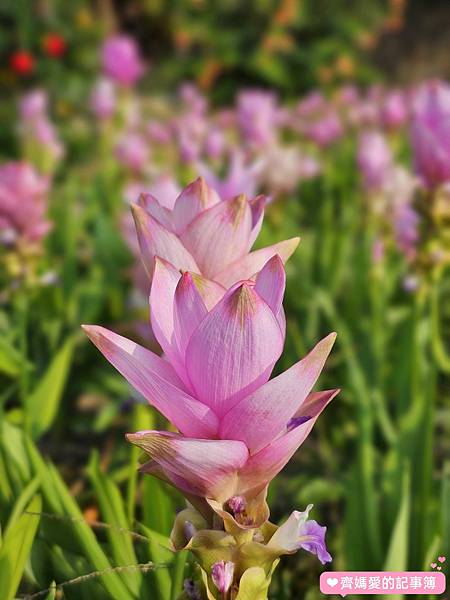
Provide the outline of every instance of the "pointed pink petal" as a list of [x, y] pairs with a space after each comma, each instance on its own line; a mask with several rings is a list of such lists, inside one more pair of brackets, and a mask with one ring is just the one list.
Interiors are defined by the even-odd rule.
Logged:
[[171, 358], [173, 353], [174, 316], [174, 300], [175, 290], [182, 274], [169, 262], [156, 256], [154, 263], [155, 263], [152, 284], [150, 292], [150, 312], [152, 329], [158, 342], [165, 353]]
[[219, 196], [212, 188], [208, 186], [205, 180], [201, 176], [185, 188], [178, 197], [174, 205], [172, 216], [174, 227], [178, 234], [182, 233], [191, 222], [202, 212], [220, 202]]
[[242, 397], [249, 394], [267, 381], [275, 363], [282, 351], [283, 340], [278, 323], [270, 308], [258, 295], [249, 284], [245, 283], [229, 291], [226, 295], [203, 320], [193, 334], [186, 350], [186, 367], [188, 376], [195, 391], [195, 396], [208, 405], [220, 416], [226, 412]]
[[286, 282], [286, 276], [283, 262], [279, 255], [275, 255], [266, 263], [261, 271], [257, 275], [255, 281], [255, 289], [261, 298], [263, 298], [270, 307], [276, 316], [282, 305]]
[[258, 195], [249, 202], [251, 208], [252, 216], [252, 228], [250, 237], [249, 242], [248, 250], [249, 252], [258, 236], [261, 229], [262, 224], [264, 216], [265, 206], [267, 201], [267, 197], [263, 195]]
[[251, 489], [260, 486], [274, 478], [286, 464], [298, 448], [306, 439], [313, 427], [319, 415], [329, 402], [337, 395], [340, 389], [312, 393], [296, 416], [307, 416], [311, 418], [286, 433], [254, 455], [250, 457], [241, 473], [241, 489]]
[[193, 332], [208, 313], [207, 309], [198, 290], [190, 273], [185, 272], [178, 282], [175, 292], [174, 303], [174, 340], [177, 345], [178, 351], [181, 359], [184, 364], [185, 351], [191, 336]]
[[170, 210], [163, 206], [159, 204], [158, 200], [150, 194], [146, 193], [142, 193], [139, 197], [138, 201], [138, 205], [142, 207], [145, 211], [153, 217], [162, 225], [169, 231], [172, 231], [173, 226], [172, 223], [172, 214]]
[[189, 270], [195, 272], [200, 272], [194, 259], [175, 234], [169, 231], [161, 224], [141, 207], [133, 203], [131, 207], [136, 226], [143, 262], [149, 275], [152, 276], [154, 264], [154, 257], [158, 256], [170, 262], [177, 268], [184, 270]]
[[227, 290], [220, 284], [214, 281], [207, 279], [200, 275], [191, 272], [190, 274], [205, 305], [209, 312], [223, 297]]
[[255, 454], [286, 431], [288, 423], [304, 402], [318, 378], [322, 370], [333, 345], [336, 335], [332, 333], [317, 344], [307, 356], [282, 374], [268, 382], [250, 395], [244, 398], [229, 411], [221, 421], [220, 436], [225, 439], [237, 439], [245, 442], [251, 454]]
[[209, 437], [216, 434], [218, 424], [218, 419], [208, 407], [202, 404], [185, 392], [182, 384], [171, 365], [150, 351], [119, 335], [98, 326], [83, 326], [84, 329], [91, 340], [118, 371], [158, 410], [181, 431], [185, 434], [198, 437]]
[[226, 287], [230, 287], [238, 281], [251, 278], [255, 273], [259, 272], [270, 258], [278, 253], [284, 264], [295, 250], [299, 242], [299, 238], [296, 237], [250, 253], [237, 260], [220, 272], [215, 275], [214, 279]]
[[226, 265], [244, 255], [248, 250], [248, 243], [251, 231], [251, 209], [245, 196], [242, 195], [227, 201], [223, 201], [209, 209], [199, 214], [181, 235], [182, 242], [194, 257], [203, 274], [207, 277], [214, 278], [215, 273], [221, 271]]
[[127, 434], [127, 439], [149, 454], [153, 460], [161, 467], [167, 478], [176, 484], [176, 479], [181, 478], [189, 483], [190, 493], [210, 498], [227, 500], [232, 494], [237, 481], [237, 472], [245, 463], [248, 457], [248, 451], [245, 445], [241, 442], [226, 440], [207, 440], [187, 438], [169, 432], [149, 431], [142, 431], [137, 433]]

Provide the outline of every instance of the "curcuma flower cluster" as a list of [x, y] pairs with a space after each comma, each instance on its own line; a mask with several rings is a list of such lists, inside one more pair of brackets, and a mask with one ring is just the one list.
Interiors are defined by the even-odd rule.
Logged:
[[303, 512], [295, 511], [280, 528], [268, 521], [267, 487], [309, 435], [317, 418], [339, 390], [312, 391], [335, 340], [334, 332], [323, 339], [305, 357], [281, 375], [270, 379], [275, 364], [282, 352], [285, 339], [285, 318], [282, 304], [286, 278], [283, 264], [298, 244], [298, 238], [250, 253], [262, 222], [265, 198], [248, 199], [242, 195], [224, 201], [200, 178], [183, 190], [174, 203], [143, 194], [133, 209], [144, 263], [151, 278], [150, 302], [151, 326], [163, 353], [162, 357], [100, 326], [84, 326], [87, 335], [118, 370], [178, 431], [141, 431], [127, 434], [127, 439], [149, 455], [140, 470], [174, 485], [185, 495], [189, 506], [177, 515], [171, 536], [175, 549], [190, 549], [199, 563], [208, 598], [265, 599], [273, 571], [281, 556], [302, 549], [315, 554], [322, 563], [332, 560], [325, 546], [325, 529], [308, 517], [311, 505]]

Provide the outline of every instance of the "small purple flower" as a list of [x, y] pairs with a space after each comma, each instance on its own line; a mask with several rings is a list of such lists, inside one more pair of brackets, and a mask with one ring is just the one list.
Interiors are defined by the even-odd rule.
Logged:
[[186, 520], [184, 524], [184, 532], [187, 542], [189, 542], [194, 536], [197, 532], [197, 530], [191, 521]]
[[143, 75], [144, 69], [137, 44], [133, 38], [123, 34], [119, 34], [109, 38], [104, 42], [101, 53], [103, 70], [106, 75], [118, 83], [125, 86], [130, 86], [136, 83]]
[[229, 590], [233, 582], [234, 572], [234, 563], [230, 561], [219, 561], [212, 565], [211, 570], [211, 576], [214, 583], [217, 588], [221, 594], [226, 594]]
[[194, 580], [190, 578], [184, 579], [183, 588], [185, 593], [189, 600], [202, 600], [202, 595], [196, 584]]
[[245, 511], [246, 505], [246, 501], [244, 497], [242, 496], [232, 496], [227, 502], [228, 506], [235, 516], [236, 515], [241, 514]]
[[314, 520], [309, 520], [308, 515], [313, 506], [311, 503], [304, 512], [297, 511], [293, 511], [287, 521], [277, 530], [268, 543], [268, 547], [271, 547], [284, 550], [285, 553], [293, 553], [301, 548], [318, 556], [321, 563], [331, 562], [332, 558], [327, 550], [325, 540], [326, 527], [320, 525]]
[[307, 422], [313, 417], [305, 415], [304, 415], [302, 416], [294, 417], [289, 420], [287, 424], [287, 430], [290, 431], [301, 425], [302, 425]]

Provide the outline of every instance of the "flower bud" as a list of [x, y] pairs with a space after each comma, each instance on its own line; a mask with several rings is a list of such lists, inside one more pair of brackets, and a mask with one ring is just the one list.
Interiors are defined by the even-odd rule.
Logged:
[[227, 593], [232, 585], [234, 573], [234, 563], [229, 561], [219, 561], [212, 566], [211, 571], [211, 576], [214, 583], [219, 591], [223, 594]]

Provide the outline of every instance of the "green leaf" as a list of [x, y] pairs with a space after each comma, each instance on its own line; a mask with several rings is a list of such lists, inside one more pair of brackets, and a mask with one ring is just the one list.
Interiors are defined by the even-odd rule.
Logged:
[[[138, 563], [136, 556], [131, 536], [127, 531], [130, 527], [126, 517], [124, 505], [119, 491], [116, 485], [105, 474], [100, 471], [97, 454], [93, 454], [88, 470], [100, 506], [102, 518], [111, 528], [107, 530], [108, 539], [110, 543], [112, 556], [117, 566], [122, 565], [129, 565]], [[142, 585], [143, 576], [141, 572], [137, 571], [132, 573], [123, 573], [122, 578], [134, 596], [139, 598], [139, 591]]]
[[[149, 529], [141, 524], [141, 528], [143, 532], [149, 540], [149, 553], [152, 561], [156, 566], [163, 565], [172, 563], [174, 559], [174, 554], [171, 548], [171, 542], [167, 537]], [[152, 575], [152, 577], [156, 584], [160, 600], [171, 600], [171, 575], [168, 568], [156, 568]]]
[[68, 376], [72, 358], [74, 346], [74, 338], [70, 337], [64, 344], [56, 354], [44, 375], [32, 393], [26, 398], [26, 415], [28, 428], [35, 439], [49, 429], [53, 422], [57, 414], [64, 387]]
[[[7, 530], [5, 534], [0, 552], [0, 597], [4, 600], [11, 600], [15, 597], [32, 545], [39, 523], [39, 517], [30, 515], [23, 513], [19, 518], [15, 520]], [[42, 504], [40, 496], [36, 495], [28, 506], [28, 510], [32, 512], [40, 512]]]
[[[112, 566], [90, 527], [83, 519], [82, 513], [77, 503], [70, 493], [55, 467], [45, 463], [33, 443], [28, 438], [27, 443], [28, 451], [36, 473], [40, 476], [41, 486], [45, 501], [55, 514], [66, 515], [74, 520], [69, 525], [72, 537], [77, 543], [83, 556], [96, 571], [110, 570]], [[130, 598], [131, 594], [123, 582], [118, 573], [110, 572], [99, 576], [99, 580], [113, 600], [121, 600]], [[51, 528], [56, 530], [59, 528]]]
[[388, 552], [384, 566], [384, 571], [403, 571], [407, 570], [408, 558], [409, 529], [410, 507], [410, 494], [409, 490], [410, 484], [409, 468], [405, 473], [403, 479], [403, 486], [402, 500], [392, 533]]
[[55, 600], [56, 594], [56, 585], [54, 581], [53, 581], [50, 587], [50, 590], [45, 599], [46, 600]]
[[15, 377], [19, 375], [24, 362], [24, 361], [20, 353], [4, 338], [0, 338], [0, 371], [11, 377]]

